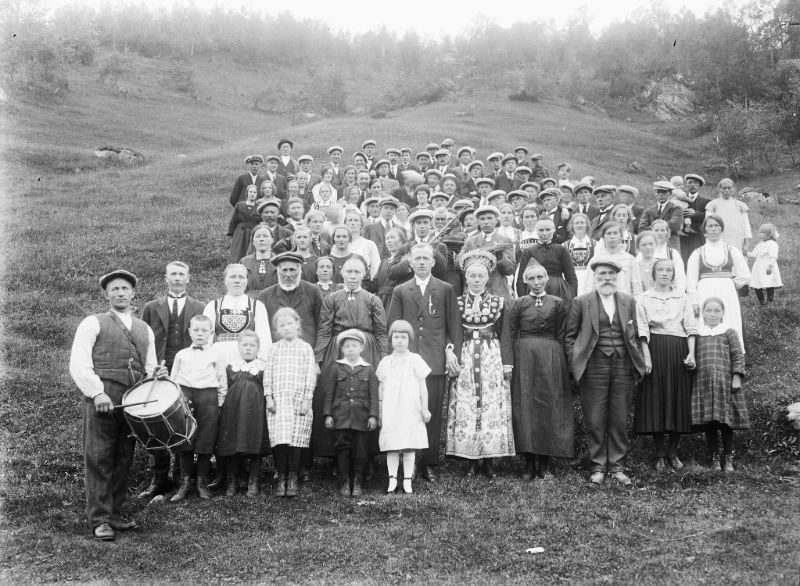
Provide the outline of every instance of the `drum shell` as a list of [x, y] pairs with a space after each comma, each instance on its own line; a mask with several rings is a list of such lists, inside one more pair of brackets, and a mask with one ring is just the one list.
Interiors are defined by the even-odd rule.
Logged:
[[190, 443], [197, 429], [197, 423], [181, 390], [179, 385], [170, 379], [163, 379], [154, 382], [153, 379], [146, 379], [125, 392], [122, 401], [123, 406], [127, 402], [137, 402], [148, 397], [133, 396], [141, 394], [141, 387], [148, 385], [169, 385], [169, 391], [174, 398], [155, 413], [138, 414], [131, 412], [137, 407], [123, 408], [125, 418], [132, 432], [142, 446], [148, 450], [171, 449]]

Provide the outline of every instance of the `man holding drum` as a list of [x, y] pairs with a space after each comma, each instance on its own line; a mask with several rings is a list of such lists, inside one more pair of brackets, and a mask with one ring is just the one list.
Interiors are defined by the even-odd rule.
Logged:
[[[188, 331], [191, 318], [204, 312], [205, 303], [191, 297], [186, 292], [190, 280], [189, 265], [180, 261], [174, 261], [167, 264], [165, 270], [165, 280], [168, 287], [167, 294], [145, 304], [142, 313], [142, 319], [154, 332], [156, 358], [160, 362], [164, 362], [167, 370], [171, 371], [174, 358], [178, 351], [191, 345], [191, 339]], [[150, 450], [150, 465], [152, 473], [152, 480], [150, 486], [140, 494], [138, 498], [150, 498], [170, 491], [171, 485], [169, 481], [170, 455], [169, 450]], [[178, 472], [172, 476], [177, 482], [180, 477]]]
[[101, 277], [99, 281], [110, 311], [86, 317], [78, 326], [71, 351], [69, 371], [73, 380], [84, 395], [82, 411], [85, 465], [85, 485], [87, 504], [87, 515], [96, 540], [113, 541], [117, 531], [136, 528], [135, 520], [122, 520], [121, 513], [127, 490], [128, 474], [134, 450], [134, 440], [130, 435], [128, 425], [119, 406], [126, 390], [148, 374], [154, 374], [160, 378], [168, 375], [166, 368], [157, 365], [153, 332], [147, 324], [132, 315], [132, 306], [137, 280], [136, 275], [124, 270], [116, 270]]

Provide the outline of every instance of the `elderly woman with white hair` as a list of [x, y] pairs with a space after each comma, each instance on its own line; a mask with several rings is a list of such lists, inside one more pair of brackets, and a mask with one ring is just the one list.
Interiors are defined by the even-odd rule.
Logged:
[[535, 264], [524, 269], [522, 280], [530, 291], [512, 302], [506, 314], [506, 327], [513, 348], [514, 364], [512, 383], [512, 407], [516, 452], [525, 455], [526, 463], [522, 478], [528, 480], [536, 476], [546, 480], [552, 479], [549, 467], [551, 457], [572, 457], [574, 448], [573, 415], [573, 402], [564, 347], [567, 316], [567, 301], [546, 293], [549, 272], [543, 265]]

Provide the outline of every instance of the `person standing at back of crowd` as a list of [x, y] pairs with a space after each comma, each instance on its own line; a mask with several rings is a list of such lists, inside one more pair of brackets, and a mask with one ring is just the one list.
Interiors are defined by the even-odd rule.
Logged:
[[687, 189], [687, 208], [683, 209], [684, 226], [679, 235], [681, 257], [685, 267], [692, 252], [705, 243], [702, 229], [707, 207], [711, 200], [699, 194], [699, 189], [705, 185], [705, 179], [699, 175], [689, 173], [684, 178]]
[[237, 203], [246, 199], [246, 188], [250, 185], [255, 185], [259, 193], [261, 185], [266, 178], [264, 174], [259, 174], [260, 168], [264, 161], [262, 155], [250, 155], [245, 160], [245, 164], [249, 167], [249, 172], [240, 176], [236, 180], [229, 199], [231, 206], [235, 207]]
[[725, 243], [733, 246], [746, 255], [749, 250], [752, 237], [752, 231], [749, 219], [749, 208], [745, 203], [733, 197], [735, 192], [735, 184], [731, 179], [725, 178], [720, 181], [718, 185], [719, 196], [707, 204], [706, 215], [715, 215], [723, 220], [725, 227], [722, 239]]
[[69, 370], [71, 377], [84, 396], [82, 411], [85, 485], [87, 507], [86, 513], [93, 530], [94, 539], [101, 541], [115, 540], [116, 532], [136, 528], [136, 521], [123, 519], [122, 510], [127, 492], [128, 475], [133, 456], [135, 443], [121, 409], [116, 409], [127, 389], [149, 375], [164, 377], [168, 372], [162, 365], [157, 367], [154, 334], [147, 324], [132, 315], [132, 306], [137, 280], [136, 275], [124, 270], [116, 270], [101, 277], [99, 281], [110, 311], [86, 317], [77, 328], [70, 356]]
[[596, 242], [602, 238], [602, 229], [605, 224], [613, 221], [611, 213], [614, 206], [614, 195], [616, 188], [611, 185], [602, 185], [593, 189], [593, 194], [596, 199], [598, 210], [596, 215], [591, 219], [590, 230], [591, 238]]
[[653, 183], [653, 188], [657, 203], [644, 211], [639, 221], [639, 232], [649, 230], [654, 221], [660, 219], [667, 222], [671, 230], [670, 246], [676, 250], [680, 250], [679, 233], [683, 225], [683, 212], [681, 207], [670, 200], [674, 187], [669, 181], [657, 181]]
[[287, 181], [295, 176], [299, 169], [299, 162], [292, 157], [293, 143], [290, 139], [283, 138], [279, 140], [277, 147], [280, 153], [277, 170], [277, 173], [287, 178]]
[[[188, 295], [186, 291], [190, 280], [190, 270], [188, 265], [181, 261], [174, 261], [167, 264], [165, 270], [165, 280], [168, 290], [166, 295], [146, 303], [142, 311], [142, 320], [151, 327], [154, 334], [154, 340], [157, 362], [164, 363], [167, 370], [171, 370], [177, 352], [191, 345], [191, 339], [189, 335], [189, 323], [194, 316], [202, 314], [205, 307], [204, 303]], [[168, 450], [149, 450], [152, 479], [150, 486], [137, 496], [142, 499], [168, 493], [172, 486], [169, 480], [170, 454]], [[179, 481], [179, 476], [173, 480]]]
[[480, 232], [476, 235], [466, 239], [461, 254], [466, 255], [469, 251], [480, 248], [485, 249], [492, 253], [497, 259], [496, 265], [490, 273], [489, 282], [486, 288], [489, 293], [499, 296], [508, 301], [511, 296], [507, 277], [513, 275], [515, 267], [514, 252], [514, 242], [506, 236], [497, 233], [497, 225], [499, 217], [499, 211], [494, 206], [481, 206], [476, 210], [475, 215], [478, 221]]

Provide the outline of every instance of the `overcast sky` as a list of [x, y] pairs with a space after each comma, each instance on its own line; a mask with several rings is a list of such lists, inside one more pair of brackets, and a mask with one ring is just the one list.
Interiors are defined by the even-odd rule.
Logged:
[[[266, 13], [290, 12], [299, 19], [309, 18], [328, 23], [333, 30], [361, 33], [384, 26], [389, 30], [401, 34], [410, 28], [426, 39], [435, 39], [446, 35], [455, 36], [471, 28], [475, 23], [488, 20], [507, 28], [515, 22], [548, 21], [560, 26], [577, 14], [588, 13], [594, 32], [598, 32], [614, 21], [621, 20], [652, 5], [658, 5], [669, 11], [678, 13], [685, 9], [691, 10], [699, 16], [723, 6], [740, 6], [744, 0], [558, 0], [554, 1], [526, 0], [479, 1], [465, 0], [291, 0], [284, 1], [264, 0], [240, 1], [198, 0], [137, 0], [136, 4], [142, 3], [152, 8], [192, 3], [202, 10], [219, 4], [233, 10], [243, 6], [252, 11], [262, 10]], [[62, 4], [79, 4], [99, 6], [112, 0], [48, 0], [52, 8]]]

